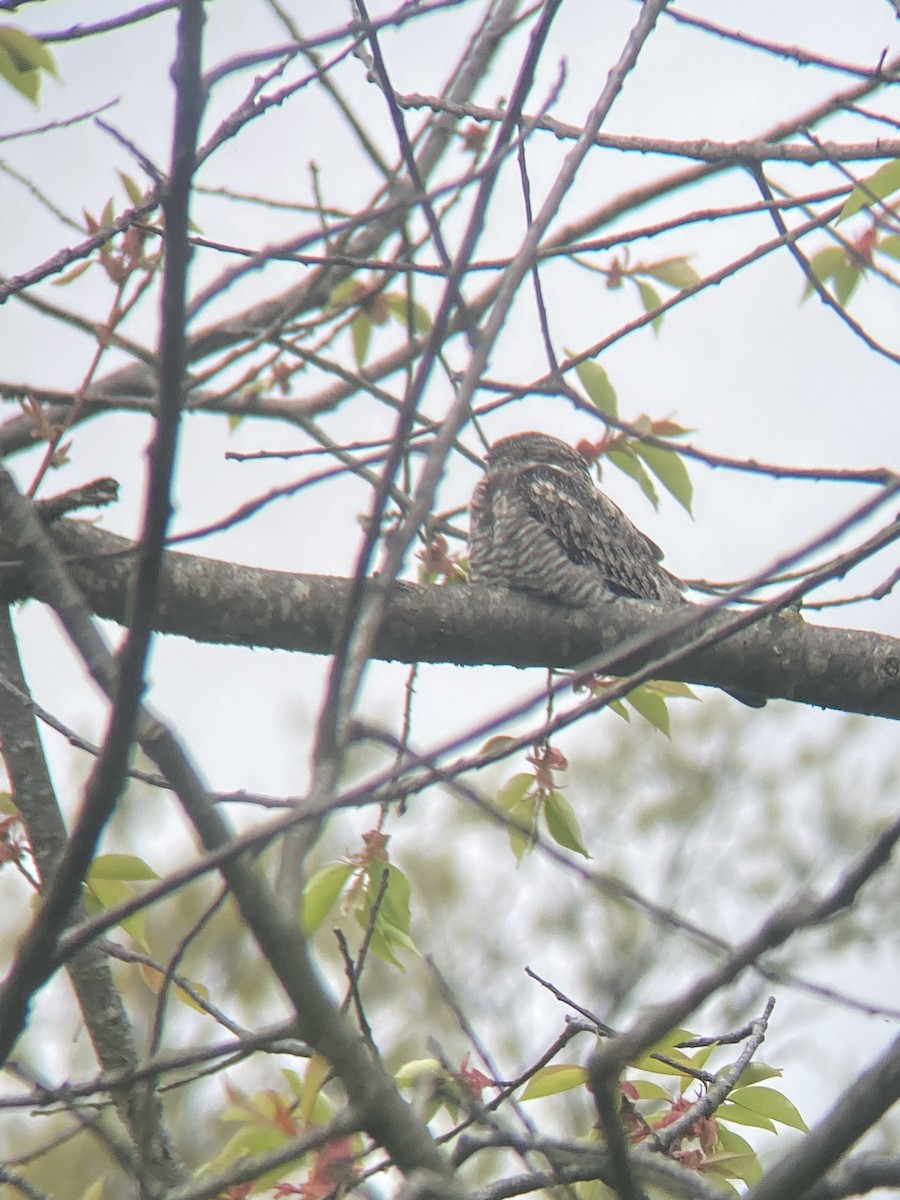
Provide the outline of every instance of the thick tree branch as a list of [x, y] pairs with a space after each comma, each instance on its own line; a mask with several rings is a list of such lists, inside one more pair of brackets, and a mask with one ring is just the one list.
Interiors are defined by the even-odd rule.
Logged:
[[900, 1156], [862, 1154], [847, 1158], [823, 1179], [803, 1194], [803, 1200], [840, 1200], [844, 1196], [859, 1195], [881, 1188], [900, 1190]]
[[[484, 588], [430, 587], [397, 583], [372, 652], [379, 659], [412, 662], [573, 668], [659, 625], [659, 610], [640, 602], [620, 600], [594, 611], [566, 611], [520, 595]], [[900, 718], [900, 640], [873, 632], [812, 625], [790, 612], [771, 616], [711, 647], [684, 655], [670, 675], [690, 682], [737, 689], [833, 709]], [[157, 621], [158, 631], [188, 637], [196, 641], [330, 654], [349, 593], [348, 579], [294, 574], [235, 565], [193, 555], [167, 553], [162, 573]], [[62, 520], [51, 527], [56, 546], [71, 559], [71, 573], [96, 615], [122, 623], [127, 619], [129, 590], [134, 573], [134, 543], [81, 522]], [[675, 643], [662, 637], [641, 654], [626, 654], [615, 660], [614, 671], [626, 675]], [[6, 588], [27, 587], [10, 565]]]

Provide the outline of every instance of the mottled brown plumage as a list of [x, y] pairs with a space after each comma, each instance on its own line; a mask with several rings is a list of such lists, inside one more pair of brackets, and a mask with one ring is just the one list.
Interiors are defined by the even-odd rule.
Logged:
[[[577, 608], [622, 596], [651, 601], [670, 607], [685, 605], [684, 584], [661, 565], [662, 551], [632, 524], [626, 515], [594, 486], [586, 460], [567, 443], [544, 433], [526, 432], [501, 439], [492, 446], [487, 456], [485, 474], [476, 486], [470, 505], [470, 565], [472, 582], [506, 587]], [[730, 693], [747, 705], [759, 707], [766, 702], [753, 696]]]
[[499, 440], [489, 450], [486, 473], [475, 489], [470, 508], [470, 559], [473, 581], [490, 582], [533, 593], [574, 607], [622, 596], [673, 604], [682, 601], [683, 584], [661, 566], [661, 550], [634, 526], [624, 513], [593, 485], [586, 460], [563, 440], [531, 431]]

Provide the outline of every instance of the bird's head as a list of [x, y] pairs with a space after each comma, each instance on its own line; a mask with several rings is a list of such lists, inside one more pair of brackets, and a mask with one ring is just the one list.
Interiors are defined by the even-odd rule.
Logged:
[[536, 465], [547, 465], [588, 472], [588, 464], [581, 454], [567, 443], [551, 435], [534, 431], [530, 431], [508, 436], [497, 441], [492, 445], [486, 456], [487, 468], [490, 475], [509, 469], [515, 470]]

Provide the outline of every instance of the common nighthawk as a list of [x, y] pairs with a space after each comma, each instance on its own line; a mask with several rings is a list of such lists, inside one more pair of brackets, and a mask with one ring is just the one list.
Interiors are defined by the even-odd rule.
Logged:
[[[655, 601], [666, 606], [685, 604], [684, 584], [661, 565], [662, 551], [633, 525], [626, 515], [594, 486], [586, 460], [573, 448], [554, 436], [527, 431], [498, 440], [488, 451], [485, 474], [476, 486], [470, 504], [470, 566], [472, 582], [504, 586], [577, 608], [622, 596]], [[760, 708], [766, 701], [751, 695], [728, 693], [747, 705]]]

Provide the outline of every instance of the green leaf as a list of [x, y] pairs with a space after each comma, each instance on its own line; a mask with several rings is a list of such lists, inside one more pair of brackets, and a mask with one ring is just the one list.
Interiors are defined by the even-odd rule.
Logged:
[[781, 1093], [771, 1088], [751, 1086], [734, 1089], [729, 1098], [731, 1102], [755, 1113], [806, 1133], [808, 1128], [794, 1105]]
[[80, 1200], [102, 1200], [105, 1187], [106, 1176], [101, 1176], [92, 1182], [81, 1195]]
[[664, 698], [657, 693], [650, 690], [642, 684], [627, 694], [626, 700], [643, 718], [670, 739], [670, 716]]
[[722, 1173], [741, 1180], [751, 1186], [761, 1177], [762, 1169], [756, 1154], [748, 1142], [732, 1130], [720, 1126], [718, 1144], [721, 1149], [708, 1157], [707, 1162], [716, 1165]]
[[696, 431], [693, 428], [685, 427], [674, 421], [668, 418], [662, 418], [651, 421], [649, 431], [659, 437], [668, 438], [680, 437]]
[[408, 297], [401, 293], [382, 292], [381, 298], [389, 313], [401, 324], [405, 327], [408, 327], [408, 319], [410, 307]]
[[65, 286], [72, 282], [86, 272], [93, 264], [93, 260], [89, 259], [77, 265], [61, 275], [54, 278], [51, 282], [52, 286], [60, 287]]
[[716, 1111], [716, 1115], [718, 1119], [746, 1126], [762, 1128], [772, 1132], [777, 1132], [774, 1123], [766, 1117], [760, 1115], [729, 1101], [724, 1101]]
[[571, 1187], [577, 1200], [618, 1200], [618, 1194], [599, 1180], [589, 1180], [584, 1182], [577, 1182]]
[[894, 234], [883, 237], [876, 245], [875, 249], [879, 252], [887, 255], [896, 260], [900, 260], [900, 234]]
[[522, 858], [534, 848], [537, 838], [536, 826], [539, 803], [536, 793], [529, 793], [517, 805], [509, 809], [509, 816], [516, 824], [507, 826], [508, 839], [517, 863], [521, 863]]
[[578, 364], [576, 372], [590, 399], [601, 413], [616, 419], [618, 415], [617, 396], [605, 370], [596, 362], [592, 360], [587, 360]]
[[675, 1027], [667, 1033], [656, 1043], [651, 1048], [651, 1052], [666, 1052], [670, 1049], [676, 1049], [683, 1043], [693, 1040], [697, 1036], [694, 1032], [684, 1027]]
[[531, 1077], [521, 1096], [522, 1101], [558, 1094], [584, 1085], [589, 1080], [586, 1068], [577, 1064], [556, 1064], [546, 1066], [540, 1069]]
[[659, 695], [664, 699], [675, 698], [684, 698], [697, 701], [699, 699], [690, 686], [682, 681], [668, 680], [653, 680], [643, 686]]
[[403, 930], [396, 927], [379, 913], [376, 919], [370, 945], [372, 952], [378, 957], [396, 967], [403, 969], [403, 964], [396, 956], [395, 951], [404, 950], [418, 956], [419, 951], [410, 935]]
[[[159, 995], [166, 980], [166, 975], [164, 971], [149, 963], [141, 963], [140, 968], [141, 974], [145, 982], [155, 995]], [[202, 1014], [206, 1014], [208, 1010], [201, 1004], [179, 983], [172, 981], [176, 997], [187, 1006]], [[190, 984], [194, 991], [205, 1001], [209, 1002], [209, 989], [203, 984], [194, 980], [189, 980]]]
[[41, 41], [22, 30], [10, 25], [0, 26], [0, 43], [14, 60], [19, 70], [41, 69], [58, 78], [58, 72], [54, 56]]
[[430, 1083], [436, 1080], [442, 1080], [446, 1078], [446, 1072], [441, 1062], [433, 1057], [419, 1060], [412, 1060], [405, 1063], [394, 1073], [395, 1082], [400, 1087], [406, 1089], [418, 1085], [424, 1081]]
[[607, 452], [607, 456], [610, 462], [625, 474], [636, 481], [644, 494], [654, 507], [658, 508], [659, 500], [655, 487], [647, 471], [638, 458], [633, 448], [633, 443], [624, 443], [619, 448]]
[[705, 1156], [702, 1166], [703, 1177], [721, 1196], [721, 1200], [739, 1200], [740, 1196], [746, 1192], [746, 1188], [739, 1189], [730, 1184], [729, 1179], [742, 1179], [743, 1173], [753, 1172], [758, 1176], [762, 1170], [756, 1170], [759, 1164], [755, 1155], [750, 1159], [745, 1156], [729, 1155], [722, 1152], [714, 1152]]
[[[304, 1084], [303, 1077], [295, 1070], [288, 1068], [283, 1068], [281, 1073], [287, 1084], [293, 1097], [298, 1100], [302, 1097]], [[318, 1054], [314, 1054], [313, 1059], [319, 1058]], [[310, 1066], [313, 1060], [311, 1058]]]
[[4, 45], [0, 44], [0, 77], [4, 78], [12, 87], [36, 105], [38, 100], [40, 89], [40, 76], [38, 71], [32, 69], [28, 70], [22, 70], [17, 67], [14, 58], [9, 54]]
[[360, 310], [351, 322], [351, 332], [354, 355], [358, 367], [362, 367], [365, 362], [371, 341], [372, 323], [368, 315]]
[[860, 211], [871, 206], [873, 202], [883, 200], [894, 192], [900, 189], [900, 158], [885, 163], [852, 190], [837, 219], [840, 222]]
[[[90, 899], [94, 900], [94, 911], [105, 910], [132, 899], [135, 894], [134, 889], [121, 879], [110, 879], [96, 878], [86, 880], [86, 890], [84, 896], [86, 907], [91, 910]], [[146, 933], [146, 919], [144, 911], [139, 911], [119, 922], [120, 927], [148, 954], [152, 953]]]
[[387, 873], [387, 885], [384, 891], [378, 914], [396, 930], [408, 935], [411, 917], [409, 880], [396, 865], [379, 860], [375, 860], [369, 864], [367, 871], [372, 882], [371, 894], [373, 903], [381, 888], [383, 875]]
[[703, 1161], [703, 1177], [716, 1191], [721, 1196], [721, 1200], [740, 1200], [741, 1193], [728, 1179], [724, 1173], [709, 1166], [710, 1159], [708, 1155]]
[[[374, 916], [374, 925], [370, 945], [373, 952], [379, 957], [395, 966], [403, 967], [393, 951], [402, 949], [418, 955], [418, 950], [409, 933], [410, 920], [409, 883], [402, 871], [394, 865], [380, 860], [372, 860], [366, 868], [369, 883], [354, 914], [362, 927], [367, 930], [371, 923], [376, 902], [380, 899], [380, 904]], [[382, 885], [386, 876], [387, 884]]]
[[408, 328], [410, 311], [411, 307], [413, 331], [417, 333], [424, 333], [430, 331], [432, 324], [430, 313], [424, 306], [416, 302], [410, 304], [406, 295], [397, 293], [385, 293], [383, 297], [390, 312], [404, 328]]
[[[534, 790], [534, 777], [526, 773], [519, 773], [506, 782], [497, 794], [496, 801], [498, 808], [516, 824], [507, 825], [507, 832], [511, 848], [518, 864], [535, 844], [535, 830], [538, 808], [538, 798]], [[523, 826], [529, 833], [516, 826]]]
[[628, 1079], [629, 1086], [634, 1088], [639, 1100], [662, 1100], [670, 1103], [672, 1098], [669, 1092], [663, 1087], [648, 1080], [638, 1079]]
[[304, 888], [301, 903], [301, 927], [308, 936], [318, 929], [337, 900], [354, 870], [350, 863], [336, 862], [323, 867], [308, 880]]
[[[639, 279], [636, 282], [645, 312], [649, 313], [660, 307], [663, 303], [662, 298], [653, 286]], [[651, 319], [651, 326], [656, 334], [661, 329], [665, 315], [660, 313]]]
[[396, 1084], [404, 1090], [415, 1089], [415, 1107], [422, 1110], [425, 1122], [429, 1123], [442, 1106], [454, 1121], [459, 1118], [460, 1102], [465, 1092], [457, 1081], [437, 1059], [422, 1059], [405, 1063], [394, 1076]]
[[558, 791], [552, 791], [544, 797], [543, 811], [547, 827], [552, 837], [559, 845], [576, 852], [587, 858], [591, 857], [583, 842], [579, 824], [573, 808], [564, 795]]
[[[651, 1050], [642, 1058], [633, 1063], [634, 1068], [652, 1074], [668, 1075], [683, 1078], [687, 1075], [692, 1080], [694, 1075], [688, 1073], [696, 1069], [690, 1057], [673, 1048]], [[671, 1060], [674, 1065], [662, 1062], [652, 1057], [655, 1052]]]
[[480, 748], [479, 753], [483, 755], [488, 755], [500, 752], [515, 744], [516, 739], [508, 735], [494, 735], [485, 742]]
[[646, 265], [641, 267], [642, 273], [675, 288], [682, 289], [692, 286], [699, 281], [700, 277], [691, 265], [687, 257], [681, 256]]
[[430, 331], [433, 323], [430, 312], [421, 303], [415, 302], [413, 306], [414, 330], [417, 333], [426, 333]]
[[651, 687], [665, 697], [680, 698], [684, 698], [698, 700], [698, 698], [690, 686], [682, 681], [672, 680], [655, 680], [645, 686]]
[[685, 1072], [651, 1057], [655, 1054], [662, 1054], [677, 1064], [681, 1064], [690, 1069], [694, 1069], [695, 1065], [691, 1057], [678, 1048], [679, 1043], [689, 1041], [695, 1036], [690, 1030], [676, 1027], [638, 1059], [629, 1064], [636, 1069], [651, 1074], [657, 1074], [682, 1076]]
[[513, 776], [503, 784], [496, 797], [496, 803], [501, 812], [509, 812], [513, 807], [517, 806], [526, 795], [534, 787], [534, 778], [532, 774], [522, 772]]
[[[208, 1012], [192, 995], [182, 988], [181, 984], [175, 983], [175, 994], [182, 1003], [200, 1013], [205, 1014]], [[210, 997], [209, 989], [202, 983], [196, 980], [190, 980], [191, 988], [203, 999], [208, 1002]]]
[[138, 184], [133, 178], [121, 171], [117, 171], [127, 195], [133, 206], [137, 207], [142, 202], [143, 194]]
[[660, 482], [690, 515], [693, 490], [691, 480], [683, 460], [677, 452], [644, 443], [636, 443], [635, 450]]
[[302, 1077], [295, 1070], [283, 1069], [282, 1073], [292, 1096], [298, 1103], [295, 1110], [304, 1126], [326, 1124], [333, 1117], [333, 1106], [323, 1094], [322, 1089], [331, 1074], [330, 1064], [320, 1053], [314, 1052]]
[[362, 285], [355, 277], [349, 276], [336, 285], [332, 290], [329, 296], [326, 307], [330, 311], [338, 311], [354, 303], [361, 293]]
[[713, 1043], [705, 1046], [694, 1048], [690, 1056], [695, 1068], [700, 1069], [704, 1068], [709, 1058], [718, 1047], [719, 1043]]
[[94, 858], [85, 877], [91, 882], [98, 880], [154, 880], [160, 877], [141, 857], [125, 854], [109, 854]]
[[846, 262], [835, 271], [833, 276], [835, 296], [842, 308], [846, 306], [862, 279], [865, 272], [859, 267]]
[[0, 75], [31, 102], [38, 103], [42, 70], [57, 78], [58, 74], [55, 61], [51, 53], [40, 41], [24, 31], [12, 26], [0, 26]]
[[[243, 1159], [255, 1157], [280, 1148], [286, 1142], [288, 1135], [287, 1131], [275, 1123], [267, 1124], [253, 1124], [247, 1123], [237, 1130], [229, 1139], [214, 1159], [204, 1165], [198, 1173], [200, 1177], [207, 1173], [219, 1174]], [[273, 1172], [254, 1181], [254, 1191], [274, 1187], [277, 1181], [284, 1178], [285, 1172], [289, 1169], [288, 1164], [284, 1164], [275, 1173], [275, 1177], [268, 1182]], [[248, 1116], [244, 1113], [241, 1118], [246, 1121]]]
[[[841, 246], [828, 246], [819, 251], [809, 259], [809, 266], [816, 279], [823, 285], [833, 278], [836, 272], [847, 263], [845, 249]], [[807, 281], [801, 301], [805, 301], [815, 290], [811, 283]]]
[[[782, 1071], [771, 1067], [761, 1062], [752, 1062], [741, 1072], [735, 1089], [740, 1089], [769, 1079], [782, 1077]], [[726, 1066], [717, 1072], [718, 1076], [730, 1068]]]

